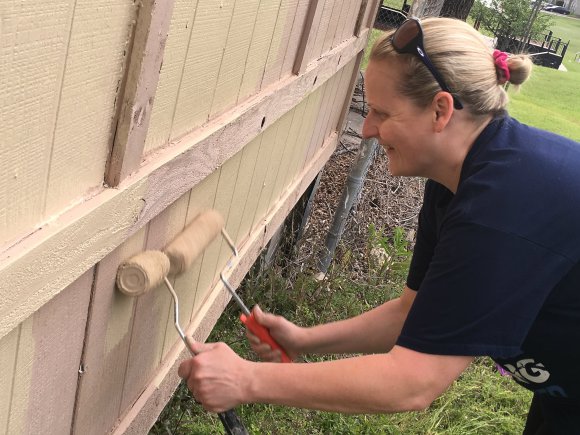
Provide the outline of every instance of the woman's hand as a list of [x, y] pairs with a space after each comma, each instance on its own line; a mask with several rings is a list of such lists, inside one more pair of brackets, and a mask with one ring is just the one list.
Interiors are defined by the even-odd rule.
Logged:
[[[262, 311], [258, 305], [251, 309], [256, 321], [268, 329], [273, 339], [285, 350], [289, 357], [293, 360], [303, 352], [305, 342], [306, 329], [298, 326], [283, 317]], [[255, 335], [247, 329], [246, 334], [253, 350], [263, 361], [274, 362], [281, 362], [281, 354], [279, 350], [273, 350], [268, 344], [263, 342]]]
[[190, 344], [196, 356], [182, 362], [179, 367], [178, 372], [179, 376], [186, 380], [188, 386], [196, 400], [208, 411], [217, 413], [226, 411], [235, 407], [240, 404], [249, 402], [250, 383], [252, 378], [252, 363], [241, 358], [228, 346], [223, 343], [210, 343], [204, 344], [190, 340]]

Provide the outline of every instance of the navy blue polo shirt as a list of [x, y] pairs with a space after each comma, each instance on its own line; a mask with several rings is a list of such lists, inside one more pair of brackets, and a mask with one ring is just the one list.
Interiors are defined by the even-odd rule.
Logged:
[[417, 240], [407, 282], [408, 286], [418, 292], [397, 344], [420, 352], [445, 355], [490, 356], [511, 373], [517, 382], [539, 394], [580, 399], [580, 143], [521, 124], [506, 115], [492, 121], [479, 136], [464, 161], [456, 195], [430, 179], [426, 184], [423, 204], [419, 217]]

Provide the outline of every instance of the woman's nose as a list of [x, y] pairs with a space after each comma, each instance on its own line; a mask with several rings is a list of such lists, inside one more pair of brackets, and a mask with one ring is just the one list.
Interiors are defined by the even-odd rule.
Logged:
[[363, 139], [366, 139], [378, 136], [378, 130], [376, 126], [373, 122], [370, 116], [367, 116], [364, 121], [361, 134]]

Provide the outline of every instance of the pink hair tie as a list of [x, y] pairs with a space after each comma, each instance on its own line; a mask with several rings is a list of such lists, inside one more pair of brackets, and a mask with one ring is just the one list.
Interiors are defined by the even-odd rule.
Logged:
[[506, 53], [496, 49], [493, 54], [495, 64], [496, 68], [499, 72], [498, 83], [503, 84], [510, 80], [510, 73], [509, 68], [507, 63], [508, 53]]

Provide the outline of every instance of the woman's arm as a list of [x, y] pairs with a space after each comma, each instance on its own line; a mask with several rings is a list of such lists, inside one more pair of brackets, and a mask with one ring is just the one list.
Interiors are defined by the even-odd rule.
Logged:
[[229, 347], [222, 343], [201, 344], [195, 342], [194, 349], [198, 355], [182, 363], [179, 369], [179, 375], [187, 380], [188, 386], [196, 399], [209, 411], [220, 412], [243, 403], [268, 403], [313, 409], [351, 413], [387, 413], [425, 409], [437, 397], [442, 394], [473, 360], [472, 356], [448, 356], [427, 354], [396, 346], [389, 353], [363, 356], [334, 361], [307, 364], [299, 363], [289, 364], [249, 362], [238, 357]]
[[302, 346], [299, 353], [329, 354], [334, 353], [381, 353], [388, 352], [395, 344], [417, 292], [405, 286], [401, 296], [385, 303], [373, 309], [358, 316], [348, 319], [307, 328], [303, 331]]
[[[359, 353], [379, 353], [389, 351], [394, 345], [399, 335], [408, 313], [417, 293], [406, 286], [400, 297], [387, 302], [376, 308], [353, 318], [307, 328], [300, 327], [279, 316], [262, 312], [257, 306], [253, 310], [256, 320], [268, 329], [273, 338], [281, 345], [292, 358], [302, 354]], [[263, 343], [248, 330], [247, 335], [254, 351], [265, 361], [280, 361], [280, 351], [273, 351], [268, 344]]]

